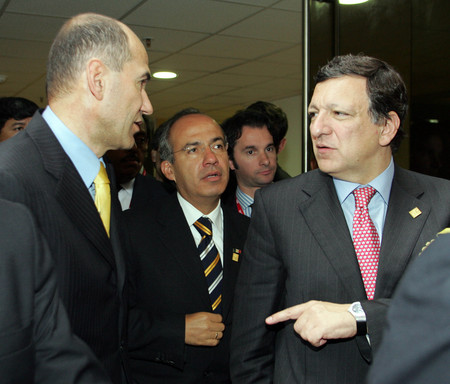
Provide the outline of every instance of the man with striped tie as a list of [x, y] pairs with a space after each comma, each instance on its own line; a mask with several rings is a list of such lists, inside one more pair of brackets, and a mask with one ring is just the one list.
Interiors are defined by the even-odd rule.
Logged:
[[229, 346], [234, 288], [246, 236], [249, 219], [226, 206], [222, 206], [220, 198], [227, 184], [229, 175], [226, 138], [220, 126], [211, 118], [191, 108], [178, 113], [167, 122], [160, 140], [161, 169], [165, 176], [176, 183], [177, 193], [162, 200], [159, 208], [126, 212], [127, 223], [130, 230], [132, 283], [136, 299], [136, 306], [145, 313], [145, 318], [130, 316], [130, 347], [134, 379], [139, 383], [229, 383]]

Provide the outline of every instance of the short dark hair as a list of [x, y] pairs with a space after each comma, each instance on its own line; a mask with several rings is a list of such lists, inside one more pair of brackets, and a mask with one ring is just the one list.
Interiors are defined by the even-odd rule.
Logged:
[[396, 112], [400, 120], [400, 125], [396, 135], [390, 144], [393, 154], [397, 151], [404, 136], [403, 124], [406, 116], [408, 104], [407, 93], [405, 84], [400, 75], [392, 66], [381, 60], [369, 56], [348, 54], [334, 57], [328, 64], [320, 68], [315, 78], [316, 84], [327, 80], [344, 76], [361, 76], [367, 78], [367, 93], [369, 100], [369, 113], [374, 123], [380, 123], [389, 118], [389, 112], [393, 111]]
[[173, 164], [174, 160], [173, 149], [169, 140], [171, 128], [176, 121], [185, 116], [193, 114], [202, 114], [198, 109], [190, 107], [182, 110], [178, 112], [166, 121], [161, 124], [157, 129], [160, 130], [159, 145], [159, 149], [160, 157], [161, 161], [168, 161]]
[[258, 111], [266, 115], [269, 119], [271, 123], [273, 131], [274, 137], [279, 144], [286, 135], [288, 130], [288, 121], [286, 113], [282, 109], [276, 105], [270, 102], [264, 101], [258, 101], [245, 108], [248, 110], [253, 110]]
[[132, 58], [128, 37], [118, 21], [106, 16], [93, 13], [87, 13], [76, 16], [64, 24], [57, 35], [50, 49], [47, 65], [47, 73], [46, 86], [49, 99], [69, 92], [73, 83], [82, 72], [86, 64], [91, 58], [96, 57], [100, 59], [113, 71], [121, 71], [125, 63]]
[[243, 127], [248, 126], [261, 129], [266, 126], [273, 139], [275, 148], [278, 149], [279, 143], [272, 128], [271, 122], [265, 114], [255, 110], [249, 109], [237, 111], [233, 116], [225, 120], [221, 125], [227, 139], [228, 145], [228, 151], [229, 159], [234, 162], [234, 149], [236, 142], [242, 135]]
[[27, 99], [19, 97], [2, 97], [0, 100], [0, 131], [4, 126], [7, 120], [12, 119], [17, 120], [21, 120], [27, 118], [32, 117], [38, 108], [38, 105], [31, 101]]

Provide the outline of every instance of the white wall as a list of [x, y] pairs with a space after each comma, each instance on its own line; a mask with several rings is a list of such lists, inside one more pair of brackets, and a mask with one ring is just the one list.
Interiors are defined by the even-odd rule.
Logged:
[[299, 175], [302, 171], [301, 165], [302, 161], [302, 96], [295, 96], [293, 97], [277, 100], [273, 100], [272, 102], [284, 110], [288, 118], [288, 129], [286, 146], [279, 156], [279, 163], [284, 170], [292, 176]]

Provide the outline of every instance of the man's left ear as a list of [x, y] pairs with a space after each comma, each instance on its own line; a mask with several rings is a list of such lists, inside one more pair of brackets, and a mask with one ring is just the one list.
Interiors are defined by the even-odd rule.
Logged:
[[379, 134], [379, 144], [382, 146], [389, 146], [391, 142], [394, 138], [400, 126], [400, 120], [396, 112], [392, 111], [389, 114], [389, 118], [385, 119], [384, 123], [381, 127]]
[[281, 140], [278, 147], [278, 154], [282, 152], [286, 144], [286, 139], [285, 137], [282, 139]]

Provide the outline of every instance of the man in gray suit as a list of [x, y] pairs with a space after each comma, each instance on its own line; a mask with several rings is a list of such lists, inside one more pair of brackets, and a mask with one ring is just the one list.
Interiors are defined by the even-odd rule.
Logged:
[[[37, 111], [25, 130], [0, 145], [0, 196], [8, 200], [24, 203], [31, 210], [54, 255], [60, 293], [75, 334], [85, 341], [94, 352], [115, 384], [124, 383], [127, 371], [125, 320], [127, 308], [124, 261], [119, 223], [120, 207], [116, 197], [114, 176], [106, 163], [109, 176], [105, 177], [103, 156], [107, 150], [134, 146], [134, 134], [139, 131], [142, 114], [152, 114], [152, 107], [145, 90], [145, 86], [150, 76], [146, 50], [137, 36], [124, 24], [105, 16], [94, 14], [83, 14], [70, 19], [62, 27], [51, 46], [47, 69], [47, 90], [49, 105], [43, 112]], [[94, 202], [99, 197], [105, 197], [105, 203], [102, 207]], [[103, 178], [103, 189], [97, 182], [99, 173]]]
[[[255, 204], [236, 291], [233, 325], [231, 365], [233, 383], [364, 383], [372, 356], [372, 352], [379, 344], [392, 294], [407, 265], [433, 235], [450, 222], [450, 182], [406, 171], [394, 164], [392, 154], [398, 146], [402, 134], [401, 127], [407, 111], [406, 88], [399, 74], [385, 62], [371, 57], [346, 55], [335, 58], [320, 70], [316, 78], [317, 82], [309, 108], [311, 120], [310, 132], [319, 169], [259, 190], [256, 194]], [[365, 205], [359, 203], [361, 194], [367, 196]], [[363, 245], [360, 240], [365, 240], [370, 235], [370, 242]]]
[[[438, 234], [436, 238], [429, 242], [426, 248], [408, 269], [403, 278], [394, 296], [387, 317], [387, 323], [382, 343], [376, 354], [369, 374], [368, 383], [373, 384], [396, 384], [400, 383], [417, 384], [425, 383], [430, 384], [441, 384], [449, 381], [450, 349], [450, 330], [449, 326], [450, 308], [450, 228], [446, 228]], [[419, 343], [416, 338], [421, 338]]]

